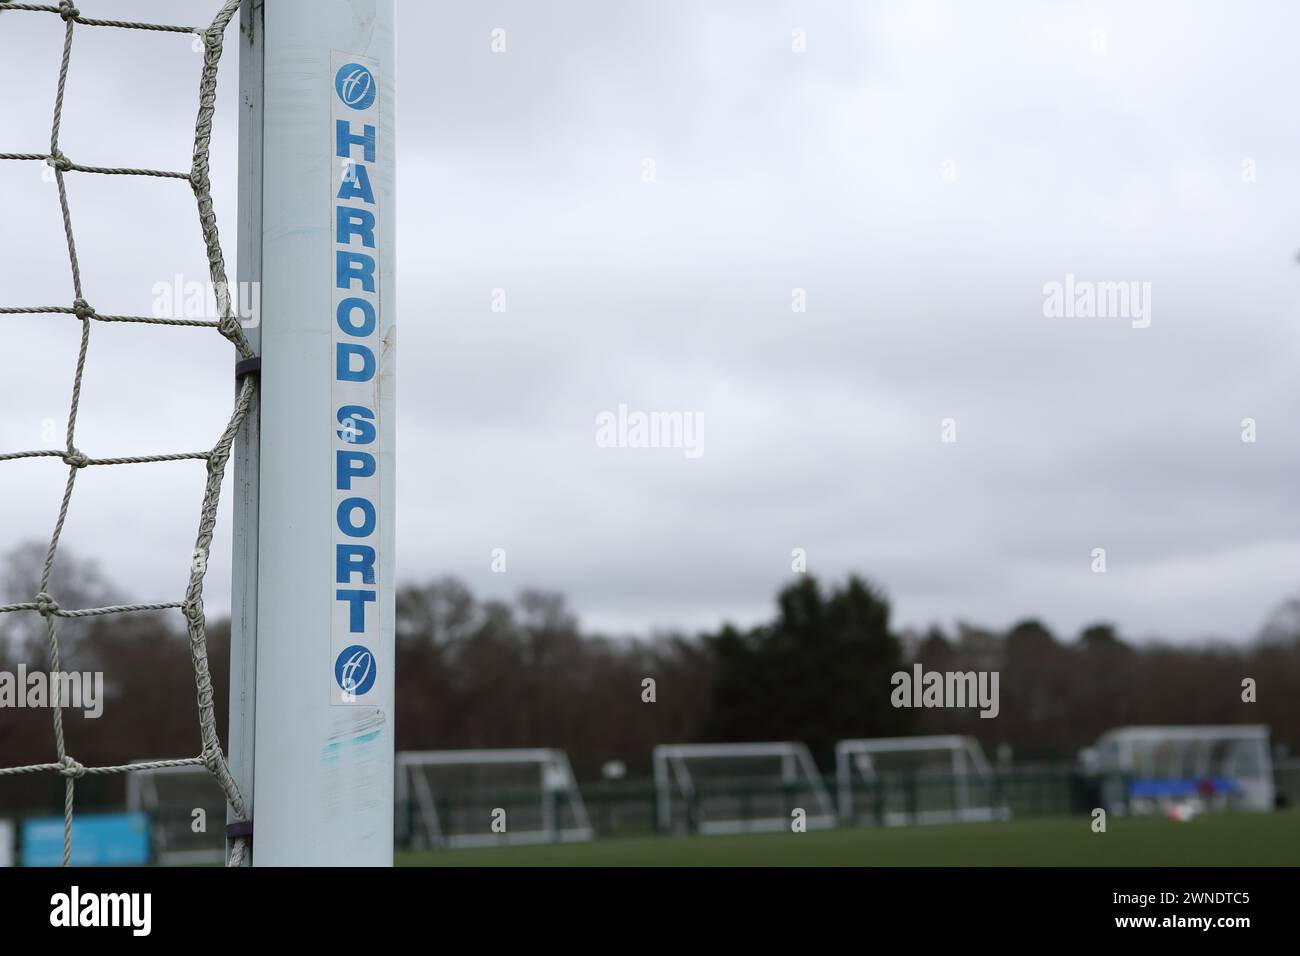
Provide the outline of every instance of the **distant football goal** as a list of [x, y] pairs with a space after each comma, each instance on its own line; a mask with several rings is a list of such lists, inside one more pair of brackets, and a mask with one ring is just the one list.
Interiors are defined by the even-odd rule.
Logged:
[[566, 753], [555, 749], [502, 749], [405, 752], [396, 754], [397, 833], [399, 844], [413, 848], [446, 848], [512, 845], [591, 840], [593, 830]]
[[985, 821], [1005, 818], [1008, 814], [998, 797], [995, 777], [976, 739], [963, 736], [921, 736], [909, 737], [842, 740], [836, 746], [836, 771], [839, 815], [843, 823], [873, 823], [886, 826]]
[[130, 766], [146, 768], [132, 770], [127, 776], [127, 807], [129, 811], [146, 813], [149, 820], [151, 855], [155, 863], [168, 866], [179, 865], [221, 864], [225, 858], [225, 795], [214, 777], [203, 766], [155, 766], [156, 762], [138, 761]]
[[1082, 755], [1085, 768], [1099, 777], [1102, 805], [1114, 812], [1150, 813], [1163, 811], [1175, 803], [1189, 803], [1199, 810], [1272, 810], [1275, 797], [1274, 775], [1269, 744], [1269, 728], [1261, 725], [1191, 725], [1187, 726], [1136, 726], [1113, 729]]
[[805, 744], [790, 742], [660, 745], [653, 752], [658, 828], [661, 833], [682, 832], [717, 834], [790, 830], [799, 810], [807, 828], [834, 826], [835, 818], [830, 796]]

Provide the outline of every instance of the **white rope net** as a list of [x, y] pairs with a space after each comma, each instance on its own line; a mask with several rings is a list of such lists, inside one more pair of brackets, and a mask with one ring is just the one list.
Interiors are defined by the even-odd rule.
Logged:
[[[50, 5], [0, 1], [0, 20], [16, 11], [53, 14], [63, 19], [65, 32], [48, 153], [0, 153], [0, 161], [43, 162], [51, 166], [57, 186], [70, 263], [73, 295], [70, 305], [0, 306], [0, 314], [41, 314], [73, 316], [82, 326], [64, 450], [0, 452], [0, 463], [25, 458], [54, 457], [69, 467], [66, 484], [42, 569], [39, 592], [28, 602], [0, 606], [0, 613], [35, 613], [45, 621], [51, 673], [60, 672], [59, 619], [179, 608], [185, 618], [196, 684], [202, 751], [198, 756], [116, 766], [84, 766], [66, 751], [57, 680], [51, 701], [56, 759], [49, 763], [0, 768], [0, 776], [49, 772], [62, 775], [65, 782], [63, 848], [63, 865], [71, 864], [75, 781], [86, 775], [103, 775], [181, 766], [204, 766], [218, 781], [237, 820], [247, 821], [246, 807], [222, 752], [215, 721], [213, 687], [208, 663], [203, 587], [216, 518], [221, 483], [234, 439], [251, 406], [257, 377], [248, 373], [240, 381], [232, 415], [214, 447], [206, 451], [126, 457], [94, 457], [80, 451], [74, 443], [83, 374], [95, 323], [146, 323], [214, 329], [245, 359], [254, 356], [232, 305], [210, 189], [209, 158], [219, 64], [225, 31], [242, 0], [226, 0], [207, 28], [86, 18], [69, 0]], [[48, 589], [78, 472], [83, 468], [206, 459], [207, 471], [193, 561], [184, 600], [77, 609], [62, 608]], [[129, 29], [195, 35], [204, 46], [191, 170], [185, 172], [83, 165], [63, 154], [59, 145], [65, 88], [71, 62], [74, 36], [80, 27]], [[84, 299], [65, 176], [74, 173], [139, 176], [188, 181], [194, 193], [217, 306], [216, 321], [103, 314]], [[247, 849], [248, 837], [233, 840], [229, 865], [241, 866]]]

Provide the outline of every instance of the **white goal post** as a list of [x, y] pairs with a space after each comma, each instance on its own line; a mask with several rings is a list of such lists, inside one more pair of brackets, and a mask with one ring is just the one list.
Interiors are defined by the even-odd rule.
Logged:
[[518, 749], [460, 750], [403, 752], [396, 756], [396, 783], [399, 842], [407, 846], [447, 848], [586, 841], [594, 837], [590, 820], [567, 755], [559, 749], [526, 748]]
[[652, 750], [658, 831], [665, 834], [681, 829], [702, 834], [723, 834], [791, 830], [795, 810], [803, 810], [807, 828], [833, 827], [836, 818], [828, 791], [805, 744], [794, 742], [735, 743], [659, 745]]
[[1006, 817], [1008, 813], [997, 798], [994, 773], [976, 739], [967, 736], [941, 735], [927, 736], [841, 740], [835, 747], [839, 819], [846, 824], [863, 820], [891, 825], [989, 821]]
[[236, 370], [261, 379], [254, 407], [235, 444], [230, 766], [252, 820], [232, 827], [231, 835], [251, 835], [253, 865], [391, 865], [393, 859], [395, 202], [394, 197], [394, 0], [243, 0], [240, 23], [239, 282], [260, 285], [260, 313], [247, 334], [257, 358]]

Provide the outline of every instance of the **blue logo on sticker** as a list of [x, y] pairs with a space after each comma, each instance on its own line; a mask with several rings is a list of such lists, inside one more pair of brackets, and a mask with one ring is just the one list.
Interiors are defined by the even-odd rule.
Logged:
[[335, 663], [335, 676], [338, 684], [345, 694], [356, 696], [364, 695], [373, 687], [377, 674], [375, 659], [369, 649], [360, 645], [352, 645], [342, 650]]
[[373, 76], [369, 69], [357, 63], [349, 63], [340, 68], [336, 75], [335, 82], [336, 92], [343, 103], [354, 109], [361, 110], [369, 108], [373, 103], [377, 94], [377, 85]]

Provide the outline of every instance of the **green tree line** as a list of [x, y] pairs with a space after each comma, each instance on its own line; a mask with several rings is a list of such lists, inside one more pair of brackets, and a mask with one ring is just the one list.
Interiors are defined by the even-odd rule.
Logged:
[[[753, 627], [629, 639], [585, 633], [560, 595], [526, 591], [512, 601], [481, 600], [451, 577], [400, 587], [396, 597], [396, 742], [398, 750], [546, 746], [566, 749], [580, 777], [592, 779], [606, 761], [621, 760], [633, 777], [648, 774], [651, 748], [660, 742], [804, 740], [824, 766], [838, 738], [957, 732], [976, 736], [990, 754], [1008, 747], [1017, 760], [1069, 760], [1110, 727], [1132, 724], [1263, 723], [1272, 727], [1274, 743], [1300, 745], [1300, 625], [1300, 615], [1282, 615], [1270, 630], [1248, 645], [1130, 642], [1104, 624], [1066, 640], [1032, 619], [1001, 632], [967, 625], [918, 633], [895, 630], [885, 592], [856, 576], [827, 587], [808, 575], [781, 587], [771, 619]], [[178, 613], [142, 613], [59, 621], [64, 670], [104, 671], [107, 697], [100, 720], [65, 713], [68, 750], [85, 765], [120, 764], [134, 759], [196, 755], [200, 746], [190, 654]], [[891, 704], [892, 676], [919, 663], [925, 671], [998, 671], [999, 714], [984, 720], [976, 708], [899, 709]], [[55, 747], [49, 711], [0, 709], [0, 764], [8, 766], [52, 761]], [[49, 667], [44, 622], [37, 614], [0, 614], [0, 672]], [[63, 556], [50, 590], [63, 607], [104, 606], [122, 598], [98, 567]], [[29, 599], [44, 550], [30, 545], [12, 552], [0, 577], [0, 603]], [[229, 621], [213, 619], [207, 628], [220, 727], [227, 726]], [[0, 780], [0, 807], [44, 804], [63, 791], [57, 777]], [[121, 780], [85, 778], [77, 792], [110, 799]], [[1256, 681], [1256, 702], [1242, 701], [1242, 681]]]

